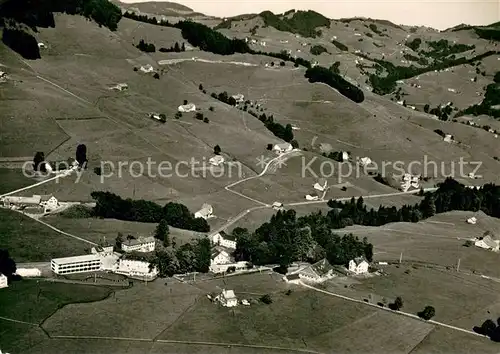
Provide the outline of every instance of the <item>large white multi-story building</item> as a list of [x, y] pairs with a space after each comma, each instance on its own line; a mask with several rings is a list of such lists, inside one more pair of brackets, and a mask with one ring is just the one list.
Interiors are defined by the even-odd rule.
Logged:
[[100, 271], [102, 267], [102, 260], [100, 254], [92, 254], [88, 255], [51, 259], [51, 268], [54, 273], [59, 275], [80, 273]]
[[153, 252], [155, 249], [155, 240], [153, 236], [152, 236], [144, 238], [140, 237], [137, 239], [130, 239], [123, 242], [122, 243], [121, 247], [124, 252], [133, 252], [133, 251], [146, 253], [147, 252]]

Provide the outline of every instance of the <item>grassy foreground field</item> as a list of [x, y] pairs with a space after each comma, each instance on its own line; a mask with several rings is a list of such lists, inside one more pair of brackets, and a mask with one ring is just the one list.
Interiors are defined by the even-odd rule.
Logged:
[[[60, 308], [68, 304], [78, 302], [90, 302], [102, 300], [109, 296], [113, 290], [107, 287], [60, 283], [52, 283], [26, 279], [11, 283], [9, 287], [0, 291], [0, 341], [0, 347], [4, 350], [10, 352], [22, 352], [35, 345], [48, 339], [38, 325]], [[25, 323], [7, 321], [5, 318], [15, 321], [20, 321]]]
[[52, 258], [83, 254], [90, 245], [83, 242], [58, 233], [43, 225], [17, 212], [0, 208], [0, 243], [1, 247], [7, 249], [12, 257], [17, 263], [22, 262], [29, 262], [48, 261]]

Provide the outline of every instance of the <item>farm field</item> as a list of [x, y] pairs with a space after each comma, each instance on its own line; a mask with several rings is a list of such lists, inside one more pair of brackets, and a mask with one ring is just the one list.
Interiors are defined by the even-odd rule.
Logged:
[[8, 249], [10, 255], [17, 263], [26, 262], [31, 262], [48, 261], [52, 258], [62, 257], [83, 254], [90, 249], [90, 245], [76, 239], [60, 234], [45, 226], [18, 212], [5, 209], [0, 209], [0, 244], [4, 248]]
[[[398, 261], [403, 251], [403, 261], [417, 262], [455, 268], [460, 258], [460, 270], [471, 272], [473, 271], [493, 277], [499, 277], [500, 273], [495, 265], [499, 261], [500, 254], [472, 246], [468, 248], [464, 246], [465, 241], [473, 238], [482, 236], [487, 230], [496, 234], [500, 220], [486, 216], [483, 212], [476, 213], [455, 211], [448, 213], [441, 214], [417, 223], [393, 223], [378, 227], [351, 226], [338, 231], [349, 233], [350, 232], [359, 237], [367, 237], [369, 241], [374, 244], [375, 261]], [[475, 215], [479, 221], [476, 225], [467, 224], [464, 220]]]
[[343, 282], [337, 282], [335, 278], [329, 282], [327, 288], [330, 292], [338, 293], [361, 300], [371, 297], [373, 303], [381, 302], [390, 303], [398, 296], [402, 297], [404, 304], [401, 311], [416, 314], [426, 306], [433, 306], [436, 311], [435, 320], [460, 327], [471, 331], [475, 325], [481, 325], [488, 316], [496, 316], [487, 312], [499, 308], [500, 298], [497, 294], [500, 289], [500, 285], [496, 282], [479, 277], [455, 272], [454, 270], [436, 269], [403, 263], [399, 265], [382, 266], [387, 275], [355, 279], [352, 284], [345, 288]]
[[175, 279], [167, 280], [159, 279], [152, 282], [144, 283], [136, 282], [133, 287], [116, 293], [111, 297], [103, 301], [94, 303], [69, 305], [58, 311], [44, 322], [43, 327], [50, 335], [73, 335], [113, 337], [118, 336], [126, 338], [144, 338], [151, 339], [160, 335], [162, 331], [176, 321], [185, 311], [196, 303], [201, 291], [191, 285], [179, 283]]
[[37, 182], [25, 176], [22, 172], [22, 170], [5, 168], [0, 168], [0, 179], [2, 182], [0, 186], [0, 194], [6, 193], [21, 188], [28, 186]]
[[[98, 243], [105, 241], [114, 244], [116, 238], [118, 233], [122, 233], [124, 236], [131, 235], [137, 238], [138, 236], [146, 237], [153, 234], [157, 224], [153, 223], [145, 223], [133, 222], [111, 219], [89, 218], [75, 219], [55, 215], [44, 217], [43, 221], [61, 230], [93, 242]], [[186, 230], [170, 227], [170, 235], [171, 239], [175, 237], [178, 245], [185, 243], [202, 236], [202, 234]]]
[[[3, 350], [11, 352], [22, 352], [48, 339], [45, 333], [37, 326], [59, 309], [71, 303], [78, 302], [90, 302], [102, 300], [109, 296], [114, 291], [107, 287], [60, 283], [54, 283], [43, 281], [25, 279], [10, 284], [9, 288], [3, 289], [0, 293], [0, 313], [2, 326], [0, 332], [0, 345]], [[25, 323], [7, 322], [4, 318], [25, 322]]]

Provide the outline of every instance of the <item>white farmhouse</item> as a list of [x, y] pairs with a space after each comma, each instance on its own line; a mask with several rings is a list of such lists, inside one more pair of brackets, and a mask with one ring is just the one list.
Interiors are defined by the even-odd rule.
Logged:
[[272, 208], [275, 210], [283, 210], [283, 203], [276, 201], [274, 203], [273, 201]]
[[233, 290], [227, 290], [223, 289], [221, 294], [216, 297], [215, 300], [220, 302], [222, 306], [227, 307], [233, 307], [237, 306], [238, 302]]
[[327, 187], [327, 180], [323, 178], [320, 178], [313, 186], [313, 188], [319, 191], [324, 192]]
[[283, 277], [283, 281], [284, 280], [288, 283], [296, 284], [300, 284], [301, 280], [301, 278], [299, 274], [297, 273], [292, 273], [294, 274], [290, 274]]
[[372, 163], [372, 160], [368, 157], [364, 157], [359, 160], [359, 164], [362, 166], [366, 166]]
[[492, 251], [497, 252], [499, 251], [499, 247], [500, 241], [496, 240], [492, 240], [494, 239], [489, 235], [486, 236], [476, 240], [475, 242], [475, 246], [480, 248], [487, 249]]
[[111, 89], [119, 91], [123, 91], [128, 89], [128, 85], [125, 83], [119, 83], [114, 86], [109, 89]]
[[148, 64], [144, 66], [142, 66], [141, 65], [140, 70], [145, 73], [149, 73], [154, 71], [154, 67], [153, 69], [152, 65]]
[[274, 145], [273, 150], [275, 153], [280, 154], [291, 151], [294, 149], [290, 143], [280, 143], [282, 144], [278, 144]]
[[232, 249], [236, 249], [236, 240], [233, 236], [229, 235], [224, 235], [224, 237], [219, 233], [218, 233], [212, 236], [212, 242], [213, 244]]
[[38, 42], [38, 46], [41, 50], [42, 49], [46, 48], [46, 45], [42, 42]]
[[453, 136], [450, 134], [445, 134], [445, 137], [443, 139], [444, 142], [451, 143], [453, 140]]
[[467, 219], [467, 223], [474, 225], [477, 223], [477, 219], [476, 217], [472, 217]]
[[125, 252], [133, 252], [133, 251], [145, 253], [149, 252], [153, 252], [155, 249], [155, 240], [153, 236], [149, 236], [144, 238], [140, 237], [137, 239], [128, 239], [122, 242], [121, 249]]
[[232, 96], [231, 97], [235, 99], [237, 103], [240, 103], [244, 101], [244, 95], [240, 93]]
[[46, 213], [54, 210], [60, 207], [60, 205], [57, 199], [52, 195], [43, 195], [41, 196], [40, 197], [40, 206], [44, 208], [44, 213]]
[[349, 261], [349, 266], [348, 264], [349, 271], [354, 273], [355, 274], [364, 274], [368, 272], [369, 264], [363, 257], [359, 257]]
[[209, 159], [209, 163], [214, 166], [219, 166], [224, 163], [225, 160], [223, 156], [219, 155], [216, 155]]
[[202, 218], [206, 220], [212, 217], [213, 217], [213, 207], [209, 204], [205, 203], [201, 206], [203, 207], [194, 214], [195, 218]]
[[196, 107], [193, 103], [189, 103], [185, 105], [181, 105], [178, 107], [178, 111], [184, 113], [196, 111]]
[[231, 258], [228, 252], [220, 248], [217, 247], [212, 250], [211, 259], [211, 265], [219, 265], [231, 263]]
[[309, 201], [315, 201], [319, 200], [319, 196], [315, 195], [313, 195], [307, 194], [305, 197], [306, 200]]
[[1, 273], [0, 274], [0, 289], [3, 288], [7, 288], [8, 286], [8, 280], [6, 276]]
[[[301, 281], [315, 283], [320, 283], [334, 277], [333, 269], [329, 262], [325, 258], [316, 263], [302, 268], [286, 276], [286, 281], [288, 282], [297, 283]], [[298, 275], [299, 279], [295, 276]]]

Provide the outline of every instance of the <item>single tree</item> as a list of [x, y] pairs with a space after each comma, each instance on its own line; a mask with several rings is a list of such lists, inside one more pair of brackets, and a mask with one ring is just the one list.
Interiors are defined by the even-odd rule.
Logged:
[[221, 149], [219, 145], [216, 145], [214, 148], [214, 154], [216, 155], [220, 155], [221, 151]]
[[170, 246], [169, 231], [169, 227], [166, 220], [162, 219], [157, 226], [155, 232], [154, 237], [162, 241], [164, 246], [166, 247]]
[[77, 147], [76, 152], [76, 156], [75, 158], [78, 163], [80, 167], [85, 168], [87, 163], [87, 149], [85, 144], [79, 144]]
[[44, 153], [42, 152], [37, 152], [34, 157], [33, 163], [33, 167], [34, 171], [39, 172], [46, 172], [46, 168], [44, 160], [45, 160]]
[[185, 44], [183, 41], [181, 48], [181, 51], [184, 52], [186, 51]]
[[273, 301], [270, 295], [271, 294], [266, 294], [260, 297], [260, 301], [266, 304], [271, 304]]
[[160, 79], [160, 77], [159, 73], [155, 72], [153, 75], [154, 78], [156, 79]]
[[188, 103], [187, 99], [186, 101], [185, 99], [183, 102], [183, 105], [187, 105]]
[[181, 50], [179, 45], [178, 42], [175, 42], [174, 49], [175, 52], [180, 52]]
[[428, 113], [430, 108], [429, 104], [426, 104], [424, 107], [424, 112], [427, 113]]
[[202, 91], [203, 91], [203, 86], [200, 82], [199, 86], [199, 90]]
[[435, 315], [435, 311], [434, 307], [430, 306], [426, 306], [423, 311], [419, 312], [418, 315], [421, 318], [425, 320], [430, 320]]

